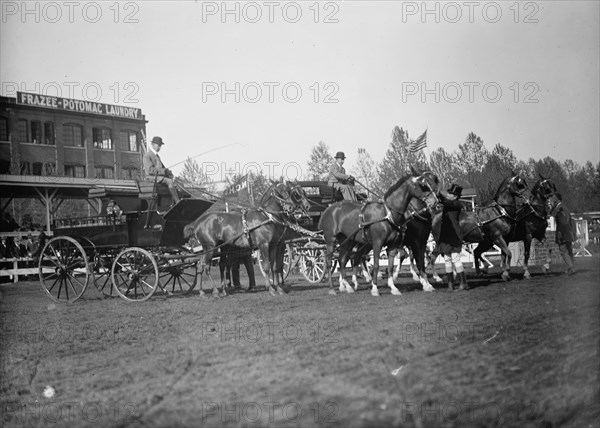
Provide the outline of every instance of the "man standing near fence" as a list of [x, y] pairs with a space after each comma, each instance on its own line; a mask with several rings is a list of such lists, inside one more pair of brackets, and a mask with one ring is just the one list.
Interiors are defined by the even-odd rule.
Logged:
[[575, 273], [574, 265], [573, 242], [577, 240], [577, 233], [575, 224], [571, 217], [571, 214], [567, 207], [562, 203], [562, 195], [557, 192], [556, 196], [560, 201], [554, 209], [554, 215], [556, 222], [556, 243], [558, 244], [561, 255], [567, 266], [566, 274], [571, 275]]

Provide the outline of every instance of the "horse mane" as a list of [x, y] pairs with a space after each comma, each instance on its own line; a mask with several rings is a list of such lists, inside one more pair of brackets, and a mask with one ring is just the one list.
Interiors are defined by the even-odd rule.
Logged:
[[265, 201], [265, 197], [268, 195], [270, 195], [270, 191], [276, 186], [280, 183], [273, 183], [267, 188], [261, 197], [261, 198], [258, 204], [259, 207], [262, 206]]
[[411, 176], [412, 175], [406, 175], [398, 180], [395, 184], [390, 187], [385, 193], [383, 197], [384, 199], [386, 198], [406, 182]]
[[504, 189], [505, 185], [507, 182], [511, 177], [506, 177], [501, 183], [496, 192], [493, 198], [493, 200], [497, 200], [502, 193], [501, 191]]
[[534, 185], [531, 192], [536, 195], [538, 194], [541, 187], [541, 184], [542, 180], [538, 180]]

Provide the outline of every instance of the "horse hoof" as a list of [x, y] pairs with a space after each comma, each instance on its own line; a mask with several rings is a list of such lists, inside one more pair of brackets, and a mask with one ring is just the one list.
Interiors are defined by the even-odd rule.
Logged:
[[531, 276], [529, 272], [527, 270], [524, 274], [524, 279], [529, 280], [531, 279]]
[[510, 281], [511, 277], [510, 279], [510, 274], [508, 272], [504, 271], [502, 274], [502, 279], [507, 282]]
[[433, 277], [434, 281], [437, 283], [442, 283], [443, 281], [441, 277], [437, 276], [438, 277]]
[[[397, 290], [393, 290], [392, 289], [391, 294], [394, 295], [400, 296], [402, 294], [399, 290], [395, 289]], [[379, 295], [379, 293], [376, 294]]]
[[351, 286], [347, 286], [346, 288], [346, 292], [350, 294], [354, 293], [354, 289]]
[[429, 287], [423, 287], [423, 291], [428, 292], [434, 292], [435, 290], [436, 289], [431, 286]]
[[277, 291], [279, 295], [284, 295], [286, 294], [284, 290], [280, 288], [279, 287]]
[[216, 299], [220, 299], [221, 297], [219, 292], [213, 292], [212, 295], [212, 297]]
[[416, 275], [413, 275], [412, 278], [412, 280], [417, 282], [420, 281], [420, 277]]
[[380, 295], [380, 294], [377, 288], [372, 288], [371, 291], [371, 295], [375, 297], [379, 297]]
[[328, 292], [329, 295], [335, 295], [337, 294], [335, 290], [334, 289], [330, 289]]

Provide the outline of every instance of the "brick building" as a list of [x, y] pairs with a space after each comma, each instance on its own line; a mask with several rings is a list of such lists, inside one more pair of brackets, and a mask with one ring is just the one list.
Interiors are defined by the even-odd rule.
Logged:
[[16, 98], [0, 97], [0, 174], [66, 177], [94, 179], [131, 179], [140, 177], [142, 156], [141, 131], [145, 132], [146, 121], [141, 109], [30, 93], [18, 92]]

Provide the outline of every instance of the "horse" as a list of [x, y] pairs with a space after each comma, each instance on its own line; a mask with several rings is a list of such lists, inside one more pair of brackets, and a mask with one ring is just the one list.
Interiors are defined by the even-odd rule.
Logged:
[[[412, 168], [412, 175], [404, 176], [389, 188], [380, 202], [363, 203], [350, 201], [340, 201], [328, 207], [323, 213], [319, 222], [319, 229], [323, 230], [324, 239], [326, 244], [326, 271], [328, 276], [329, 294], [335, 295], [331, 273], [332, 257], [335, 243], [339, 241], [339, 250], [338, 263], [340, 271], [340, 289], [344, 288], [348, 293], [355, 292], [345, 279], [345, 266], [350, 257], [357, 259], [371, 249], [373, 250], [373, 268], [371, 294], [378, 297], [377, 276], [379, 269], [379, 255], [383, 246], [388, 246], [388, 252], [396, 251], [403, 234], [404, 216], [411, 198], [417, 198], [423, 200], [427, 206], [431, 208], [437, 204], [438, 200], [433, 187], [437, 187], [439, 182], [436, 176], [430, 173], [421, 175]], [[388, 283], [394, 295], [401, 295], [400, 291], [395, 286], [392, 278], [393, 266], [388, 278]], [[358, 247], [354, 256], [351, 254], [355, 246]]]
[[[503, 180], [495, 194], [492, 202], [484, 207], [479, 207], [471, 212], [461, 212], [459, 219], [459, 225], [463, 241], [469, 243], [480, 243], [474, 252], [476, 275], [481, 275], [478, 261], [480, 254], [490, 248], [494, 244], [499, 247], [502, 253], [502, 261], [503, 267], [502, 279], [506, 281], [510, 280], [510, 269], [511, 253], [507, 242], [504, 237], [512, 231], [516, 224], [517, 198], [522, 199], [524, 203], [529, 200], [531, 196], [524, 178], [514, 172]], [[439, 237], [441, 230], [442, 212], [434, 216], [432, 228], [435, 239], [439, 244]], [[432, 260], [436, 259], [439, 254], [437, 250], [432, 253]]]
[[[266, 273], [266, 288], [272, 296], [286, 294], [280, 285], [278, 272], [283, 271], [283, 255], [277, 254], [283, 250], [283, 236], [293, 218], [292, 215], [298, 207], [307, 210], [310, 205], [301, 191], [301, 187], [282, 183], [273, 183], [263, 195], [258, 208], [252, 208], [228, 212], [206, 212], [184, 228], [184, 233], [186, 237], [194, 236], [203, 247], [203, 255], [199, 263], [199, 272], [201, 276], [206, 268], [208, 274], [214, 250], [221, 247], [225, 252], [228, 247], [251, 248], [257, 247], [260, 251], [262, 256], [263, 269]], [[213, 296], [220, 297], [217, 284], [213, 282]], [[271, 275], [275, 278], [277, 291], [271, 284]], [[226, 296], [226, 291], [223, 286], [221, 293]], [[203, 289], [199, 295], [204, 295]]]
[[[531, 277], [528, 267], [530, 255], [531, 243], [534, 238], [545, 244], [545, 232], [548, 225], [547, 219], [550, 215], [551, 211], [557, 205], [559, 201], [555, 194], [556, 192], [556, 185], [549, 179], [544, 177], [540, 174], [540, 178], [534, 185], [531, 191], [531, 198], [518, 208], [515, 215], [516, 222], [515, 227], [511, 228], [510, 232], [504, 236], [505, 242], [512, 242], [523, 241], [524, 245], [524, 279], [530, 279]], [[477, 264], [480, 259], [483, 252], [487, 251], [492, 247], [493, 243], [486, 241], [481, 241], [474, 252], [475, 262]]]
[[[421, 200], [412, 197], [405, 215], [406, 230], [402, 240], [403, 247], [408, 247], [410, 252], [411, 264], [411, 271], [413, 274], [413, 279], [420, 282], [424, 291], [434, 291], [433, 286], [429, 283], [425, 269], [425, 259], [428, 240], [432, 227], [432, 215], [425, 203]], [[393, 275], [393, 280], [397, 279], [403, 260], [407, 252], [401, 249], [398, 269]], [[413, 257], [416, 265], [417, 272], [413, 272]], [[390, 263], [393, 270], [393, 258]]]

